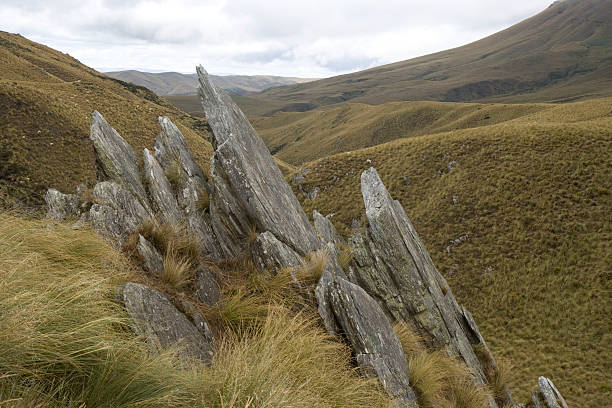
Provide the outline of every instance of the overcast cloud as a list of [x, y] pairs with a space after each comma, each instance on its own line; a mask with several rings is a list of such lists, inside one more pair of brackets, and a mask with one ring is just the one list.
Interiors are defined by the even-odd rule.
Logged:
[[70, 54], [82, 62], [99, 70], [133, 69], [156, 71], [194, 72], [195, 65], [201, 63], [212, 73], [229, 74], [267, 74], [308, 77], [325, 77], [359, 70], [382, 64], [399, 61], [465, 44], [496, 32], [535, 14], [547, 7], [554, 0], [519, 0], [509, 1], [487, 0], [272, 0], [227, 0], [205, 1], [183, 0], [3, 0], [0, 4], [0, 29], [16, 33]]

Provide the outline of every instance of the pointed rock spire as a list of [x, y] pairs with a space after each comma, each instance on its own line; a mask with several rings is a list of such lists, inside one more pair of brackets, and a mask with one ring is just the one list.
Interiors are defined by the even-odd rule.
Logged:
[[145, 148], [143, 152], [143, 170], [145, 178], [147, 182], [153, 206], [159, 218], [172, 225], [178, 225], [182, 223], [183, 217], [171, 186], [163, 170], [153, 155]]
[[269, 231], [280, 241], [302, 256], [322, 246], [299, 203], [281, 173], [265, 145], [239, 108], [224, 91], [216, 87], [210, 80], [205, 70], [200, 65], [197, 69], [200, 87], [199, 92], [205, 113], [213, 134], [213, 145], [215, 151], [211, 160], [211, 176], [213, 180], [213, 188], [211, 198], [211, 215], [214, 230], [226, 256], [236, 256], [247, 248], [247, 231], [254, 223], [259, 231]]
[[[361, 185], [368, 223], [366, 233], [353, 236], [350, 241], [354, 257], [354, 267], [352, 273], [358, 284], [377, 300], [388, 315], [399, 321], [410, 321], [426, 336], [426, 340], [434, 347], [449, 347], [454, 354], [462, 358], [468, 367], [475, 373], [478, 383], [486, 383], [487, 379], [481, 364], [473, 349], [473, 344], [479, 344], [481, 337], [472, 319], [468, 326], [463, 310], [457, 303], [447, 282], [437, 270], [408, 217], [399, 203], [392, 199], [374, 168], [362, 172]], [[491, 407], [497, 407], [496, 403], [491, 400]]]
[[138, 166], [138, 159], [133, 149], [118, 133], [115, 129], [111, 127], [99, 112], [93, 111], [90, 129], [90, 139], [92, 140], [97, 156], [97, 160], [103, 181], [107, 180], [111, 180], [121, 184], [135, 195], [145, 208], [150, 209], [145, 190], [142, 183]]

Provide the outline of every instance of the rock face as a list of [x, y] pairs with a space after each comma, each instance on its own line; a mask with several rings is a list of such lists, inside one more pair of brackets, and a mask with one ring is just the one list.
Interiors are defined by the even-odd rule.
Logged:
[[92, 141], [96, 152], [99, 170], [103, 173], [97, 178], [107, 180], [112, 180], [121, 184], [133, 193], [147, 210], [151, 210], [148, 204], [147, 196], [141, 180], [140, 173], [137, 165], [138, 161], [137, 157], [131, 146], [109, 125], [99, 112], [93, 111], [90, 129], [90, 138]]
[[147, 240], [143, 236], [139, 234], [138, 237], [137, 247], [137, 251], [143, 262], [143, 265], [146, 271], [155, 276], [162, 276], [164, 269], [164, 260], [162, 256], [156, 248]]
[[135, 332], [142, 337], [156, 350], [162, 350], [175, 346], [181, 347], [181, 356], [187, 359], [198, 359], [208, 363], [214, 354], [214, 347], [210, 340], [205, 338], [189, 319], [174, 306], [162, 293], [143, 285], [135, 283], [126, 283], [119, 288], [118, 297], [125, 307], [132, 321]]
[[154, 156], [150, 153], [148, 149], [144, 149], [143, 154], [143, 160], [144, 174], [152, 201], [154, 209], [159, 218], [172, 225], [180, 225], [183, 220], [182, 214], [180, 210], [175, 196], [171, 186], [164, 172]]
[[538, 391], [532, 393], [532, 403], [537, 408], [568, 408], [566, 401], [550, 379], [543, 377], [538, 377]]
[[[430, 345], [437, 348], [449, 347], [452, 353], [461, 358], [474, 373], [479, 384], [487, 383], [483, 368], [473, 349], [473, 344], [479, 344], [481, 337], [472, 319], [470, 326], [466, 323], [463, 310], [457, 303], [448, 284], [435, 267], [429, 255], [400, 204], [391, 198], [375, 170], [371, 168], [363, 172], [361, 179], [361, 187], [369, 224], [365, 233], [353, 236], [350, 241], [355, 263], [352, 273], [357, 283], [376, 299], [386, 313], [395, 320], [412, 322], [421, 333], [426, 335], [426, 339]], [[477, 333], [470, 342], [469, 335], [473, 332]], [[497, 406], [495, 402], [491, 401], [491, 407]]]
[[321, 215], [318, 211], [314, 210], [313, 213], [314, 228], [320, 240], [325, 243], [329, 242], [338, 243], [344, 242], [343, 240], [337, 232], [335, 228], [329, 219]]
[[74, 194], [64, 194], [54, 189], [49, 189], [44, 198], [47, 205], [47, 217], [59, 221], [65, 220], [69, 218], [74, 218], [80, 216], [80, 208], [79, 197]]
[[295, 196], [274, 161], [267, 148], [238, 107], [225, 92], [211, 83], [205, 70], [201, 66], [197, 68], [200, 87], [199, 93], [208, 122], [213, 132], [213, 145], [215, 151], [211, 160], [211, 175], [213, 183], [211, 198], [211, 217], [215, 233], [226, 256], [237, 256], [247, 248], [247, 233], [253, 223], [260, 232], [270, 231], [280, 241], [302, 256], [320, 247], [314, 231]]
[[183, 214], [183, 217], [190, 232], [197, 236], [202, 248], [203, 255], [210, 259], [219, 260], [223, 255], [213, 231], [207, 209], [202, 207], [202, 202], [208, 197], [210, 188], [201, 169], [195, 162], [187, 146], [183, 135], [173, 123], [166, 117], [160, 117], [159, 122], [162, 130], [157, 137], [155, 145], [155, 157], [164, 171], [166, 175], [170, 175], [174, 179], [178, 204]]
[[95, 230], [105, 237], [111, 240], [116, 247], [120, 248], [123, 244], [130, 233], [137, 231], [141, 225], [152, 218], [152, 214], [145, 208], [133, 193], [122, 185], [115, 182], [104, 181], [99, 183], [94, 187], [93, 194], [96, 204], [92, 205], [87, 216], [87, 220]]
[[219, 285], [214, 275], [207, 267], [202, 265], [198, 270], [196, 282], [196, 296], [198, 300], [211, 306], [215, 304], [220, 299], [220, 290]]
[[398, 338], [381, 308], [362, 288], [339, 277], [335, 277], [328, 286], [327, 296], [335, 317], [344, 335], [352, 346], [358, 364], [372, 374], [376, 375], [390, 396], [396, 400], [396, 407], [403, 407], [418, 408], [416, 397], [409, 383], [409, 367]]
[[296, 267], [304, 264], [304, 259], [288, 246], [277, 239], [271, 232], [267, 231], [259, 235], [253, 244], [252, 253], [253, 260], [260, 270], [266, 269], [275, 273], [282, 268], [291, 267]]

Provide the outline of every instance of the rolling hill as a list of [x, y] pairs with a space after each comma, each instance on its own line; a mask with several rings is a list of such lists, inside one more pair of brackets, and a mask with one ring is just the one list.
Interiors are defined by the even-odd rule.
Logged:
[[420, 101], [424, 100], [466, 102], [560, 102], [612, 95], [612, 0], [566, 0], [556, 2], [537, 15], [500, 32], [465, 46], [417, 58], [382, 66], [359, 72], [307, 83], [269, 89], [258, 94], [236, 98], [242, 109], [251, 117], [271, 114], [277, 111], [303, 111], [348, 101], [356, 103], [379, 104], [391, 101]]
[[[172, 96], [193, 95], [197, 95], [197, 78], [196, 74], [183, 74], [175, 72], [153, 73], [144, 72], [133, 70], [124, 71], [106, 72], [105, 74], [111, 77], [140, 86], [144, 86], [160, 96]], [[232, 94], [244, 95], [245, 94], [259, 92], [272, 87], [309, 82], [316, 79], [258, 75], [251, 76], [243, 75], [226, 75], [228, 76], [211, 75], [215, 84]]]

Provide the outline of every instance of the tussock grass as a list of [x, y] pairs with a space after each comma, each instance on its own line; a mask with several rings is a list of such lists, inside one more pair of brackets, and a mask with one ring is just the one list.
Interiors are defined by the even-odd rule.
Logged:
[[454, 358], [449, 356], [446, 350], [428, 350], [424, 345], [420, 336], [406, 324], [401, 322], [394, 325], [394, 329], [399, 338], [408, 361], [410, 370], [410, 383], [417, 394], [420, 408], [485, 408], [489, 406], [489, 398], [493, 395], [488, 387], [476, 385], [473, 380], [473, 375], [463, 363]]
[[[113, 300], [116, 286], [139, 271], [132, 271], [126, 259], [91, 232], [45, 221], [28, 220], [0, 213], [0, 315], [0, 402], [7, 407], [190, 407], [242, 408], [247, 407], [343, 407], [384, 408], [390, 403], [376, 382], [364, 378], [353, 368], [349, 348], [331, 339], [318, 324], [316, 314], [306, 311], [296, 314], [284, 306], [268, 302], [258, 325], [238, 323], [249, 319], [244, 315], [234, 318], [235, 324], [226, 325], [210, 367], [195, 364], [189, 368], [179, 363], [173, 350], [160, 354], [152, 353], [146, 344], [133, 336], [124, 312]], [[242, 310], [253, 310], [252, 304]]]
[[181, 255], [179, 251], [174, 248], [173, 244], [170, 244], [166, 251], [161, 279], [175, 289], [181, 289], [192, 281], [195, 275], [195, 270], [196, 266], [194, 266], [191, 260]]

